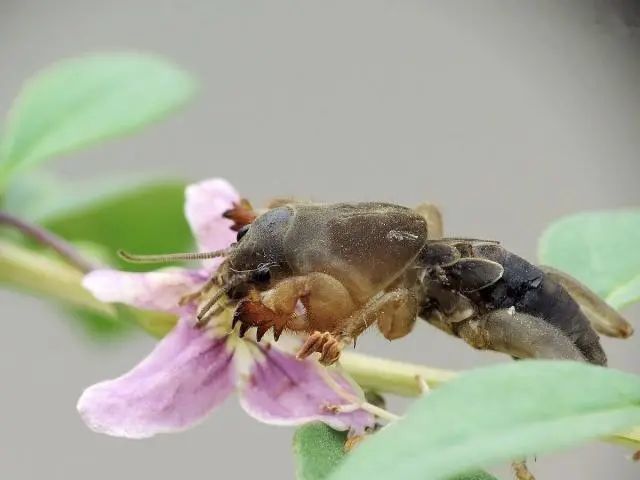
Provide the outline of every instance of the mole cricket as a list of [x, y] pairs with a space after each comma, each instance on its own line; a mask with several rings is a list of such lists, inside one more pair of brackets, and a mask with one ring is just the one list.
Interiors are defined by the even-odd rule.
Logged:
[[329, 365], [337, 361], [344, 346], [355, 342], [359, 335], [375, 324], [385, 338], [392, 340], [408, 335], [419, 318], [477, 348], [505, 353], [515, 358], [571, 359], [606, 366], [607, 360], [596, 332], [624, 339], [632, 334], [632, 327], [614, 310], [581, 283], [564, 273], [548, 267], [536, 266], [503, 248], [498, 242], [463, 238], [443, 238], [440, 211], [427, 203], [413, 209], [393, 204], [377, 202], [322, 204], [275, 200], [266, 211], [256, 213], [244, 199], [225, 214], [237, 232], [237, 242], [225, 250], [190, 254], [144, 255], [121, 254], [128, 261], [141, 262], [224, 257], [221, 266], [204, 287], [183, 300], [206, 299], [196, 318], [200, 328], [227, 306], [234, 306], [233, 325], [239, 324], [240, 336], [255, 327], [258, 341], [272, 328], [276, 342], [284, 330], [307, 335], [297, 355], [301, 359], [317, 352], [321, 363]]

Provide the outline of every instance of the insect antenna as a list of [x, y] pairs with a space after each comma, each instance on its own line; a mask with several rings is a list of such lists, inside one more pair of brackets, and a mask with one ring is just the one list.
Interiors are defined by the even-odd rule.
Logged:
[[221, 249], [221, 250], [206, 252], [198, 252], [178, 253], [162, 254], [142, 255], [129, 253], [123, 250], [118, 250], [118, 256], [129, 263], [161, 263], [182, 260], [196, 260], [216, 258], [227, 255], [231, 250], [231, 248]]

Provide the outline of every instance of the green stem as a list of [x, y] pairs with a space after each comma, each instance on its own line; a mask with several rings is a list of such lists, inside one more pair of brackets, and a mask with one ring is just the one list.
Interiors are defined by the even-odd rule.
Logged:
[[0, 283], [9, 285], [41, 295], [59, 300], [69, 304], [102, 314], [115, 315], [115, 306], [100, 302], [89, 292], [82, 287], [81, 282], [83, 274], [65, 263], [34, 252], [6, 241], [0, 239]]
[[0, 226], [4, 225], [15, 228], [28, 237], [46, 247], [50, 248], [57, 253], [69, 263], [82, 272], [86, 273], [94, 269], [99, 268], [99, 265], [89, 261], [82, 255], [70, 244], [60, 237], [49, 231], [35, 224], [25, 221], [20, 218], [6, 212], [0, 211]]
[[[0, 239], [0, 282], [9, 285], [93, 311], [105, 314], [116, 315], [116, 305], [101, 303], [82, 287], [81, 282], [83, 275], [74, 268], [59, 261]], [[420, 380], [424, 380], [430, 387], [435, 387], [455, 377], [456, 372], [385, 359], [346, 351], [341, 358], [341, 365], [363, 388], [402, 396], [415, 397], [421, 394]], [[175, 320], [164, 314], [132, 310], [137, 324], [150, 334], [160, 337], [171, 329]], [[629, 432], [606, 438], [607, 442], [625, 445], [634, 449], [640, 449], [640, 427]]]
[[410, 397], [422, 395], [422, 390], [419, 379], [423, 379], [430, 387], [435, 387], [456, 376], [456, 372], [396, 361], [350, 352], [344, 352], [341, 356], [340, 364], [362, 388], [387, 393]]

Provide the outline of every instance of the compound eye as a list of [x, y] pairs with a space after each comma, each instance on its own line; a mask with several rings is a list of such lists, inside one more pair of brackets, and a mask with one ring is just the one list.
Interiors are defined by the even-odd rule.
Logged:
[[252, 277], [253, 281], [257, 283], [266, 283], [270, 281], [271, 275], [270, 271], [268, 267], [261, 267], [263, 268], [259, 268], [253, 272]]
[[237, 232], [236, 242], [241, 240], [243, 236], [245, 236], [249, 229], [250, 225], [244, 225], [244, 226], [240, 228]]

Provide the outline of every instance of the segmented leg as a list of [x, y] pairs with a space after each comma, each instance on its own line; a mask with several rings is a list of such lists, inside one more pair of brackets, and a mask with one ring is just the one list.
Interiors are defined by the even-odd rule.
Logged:
[[542, 319], [526, 314], [516, 312], [512, 309], [505, 309], [491, 312], [482, 316], [461, 322], [455, 326], [457, 334], [474, 348], [492, 350], [508, 354], [514, 357], [520, 358], [563, 359], [579, 361], [585, 361], [585, 357], [568, 337], [555, 327]]
[[357, 338], [374, 320], [380, 331], [387, 339], [392, 340], [405, 336], [413, 329], [417, 315], [418, 307], [416, 298], [405, 288], [397, 288], [369, 302], [361, 309], [353, 315], [348, 323], [348, 327], [345, 333], [352, 338]]
[[[234, 316], [234, 323], [239, 322], [243, 325], [240, 331], [245, 332], [252, 327], [257, 327], [260, 339], [269, 328], [274, 328], [274, 336], [277, 340], [283, 329], [306, 332], [320, 331], [324, 332], [336, 330], [336, 320], [347, 317], [355, 308], [349, 293], [341, 283], [331, 276], [320, 273], [313, 273], [308, 275], [292, 277], [280, 281], [271, 289], [261, 294], [257, 292], [252, 292], [249, 297], [239, 303]], [[304, 312], [299, 311], [300, 305], [304, 306]]]
[[404, 336], [412, 330], [417, 314], [417, 302], [407, 289], [399, 288], [389, 292], [385, 292], [375, 297], [338, 324], [336, 330], [326, 331], [316, 331], [309, 337], [298, 353], [298, 358], [305, 358], [315, 352], [320, 353], [320, 362], [327, 365], [334, 363], [338, 360], [343, 346], [355, 340], [369, 326], [376, 324], [385, 337], [391, 340]]
[[186, 305], [192, 302], [199, 302], [201, 298], [209, 292], [216, 284], [217, 280], [215, 276], [213, 276], [207, 280], [207, 281], [200, 289], [195, 292], [182, 296], [179, 301], [179, 305], [182, 306]]
[[234, 223], [231, 228], [232, 230], [237, 231], [243, 227], [252, 223], [258, 215], [254, 210], [249, 201], [245, 199], [241, 199], [237, 204], [234, 204], [233, 208], [228, 210], [223, 213], [223, 217], [232, 220]]
[[621, 315], [587, 287], [576, 279], [565, 273], [552, 267], [544, 266], [538, 267], [550, 278], [562, 286], [578, 304], [585, 315], [595, 330], [600, 333], [611, 337], [622, 338], [627, 338], [633, 334], [633, 328]]
[[279, 340], [280, 335], [291, 319], [291, 314], [276, 312], [270, 309], [262, 303], [258, 297], [243, 299], [237, 306], [233, 316], [232, 327], [240, 323], [239, 333], [240, 337], [244, 336], [249, 329], [253, 327], [257, 327], [256, 337], [259, 342], [269, 329], [273, 329], [273, 333], [275, 341]]
[[336, 362], [339, 358], [345, 340], [335, 336], [329, 332], [324, 332], [316, 331], [311, 334], [297, 353], [297, 358], [302, 359], [306, 358], [316, 352], [320, 353], [319, 362], [324, 365], [330, 365]]
[[443, 237], [443, 224], [442, 215], [438, 207], [430, 203], [422, 203], [414, 208], [415, 211], [425, 219], [427, 223], [428, 233], [427, 237], [430, 239], [439, 239]]

